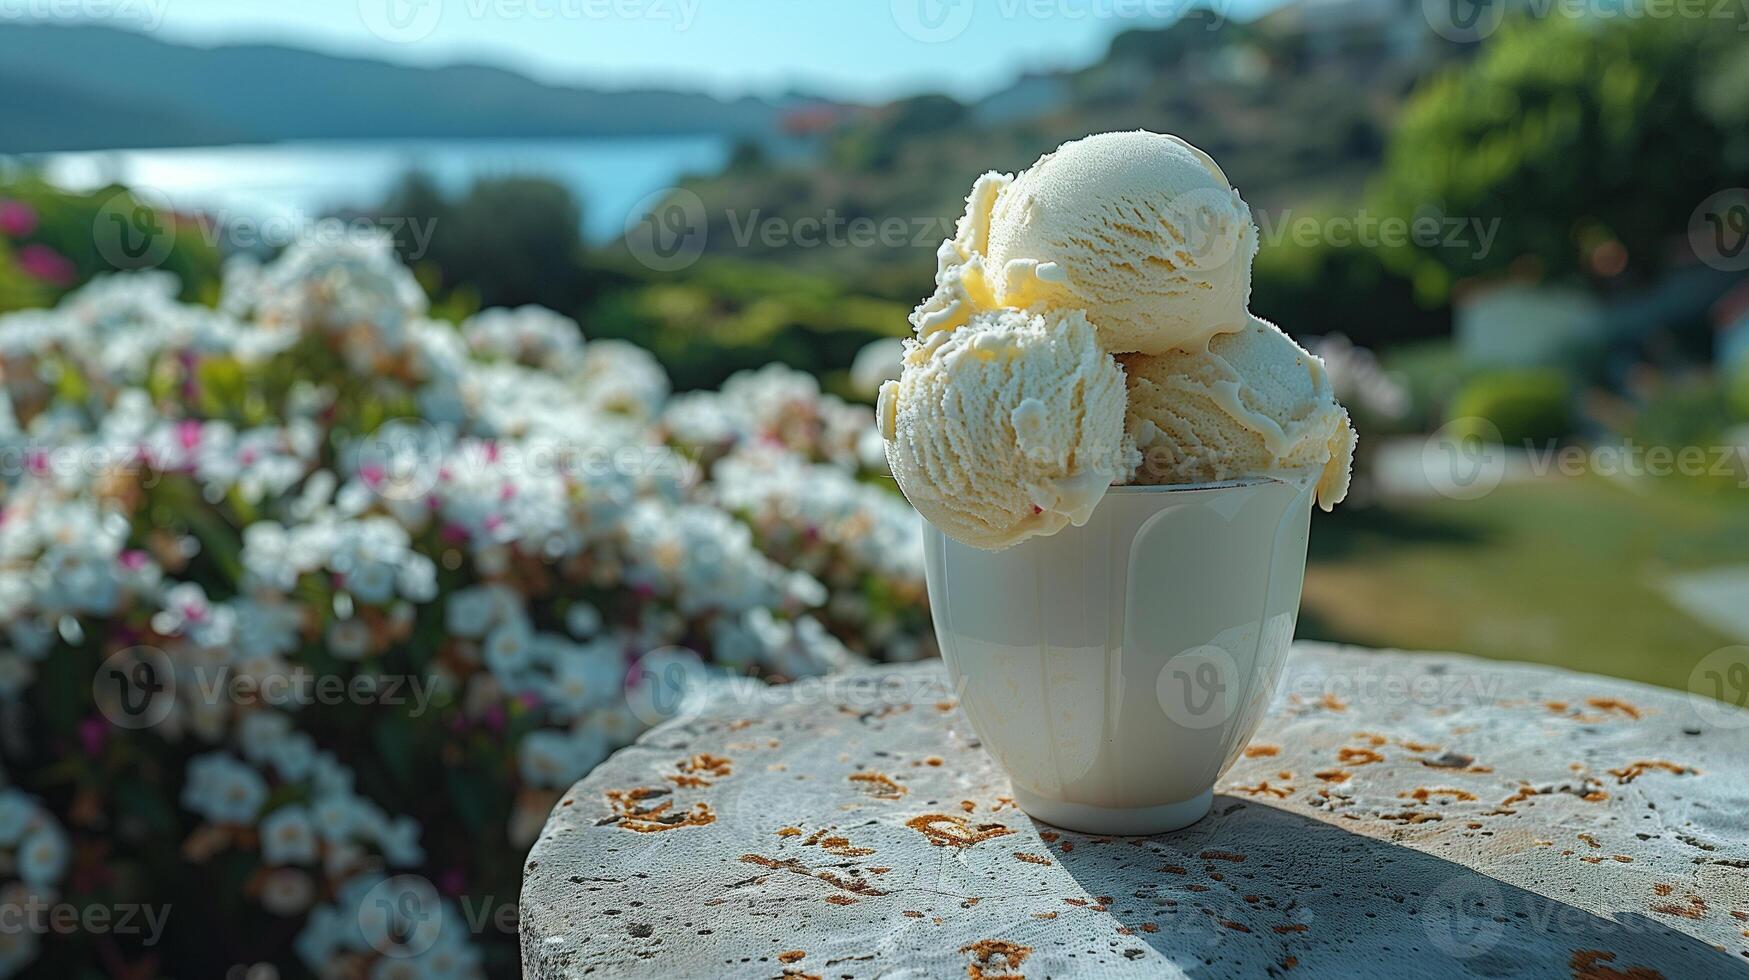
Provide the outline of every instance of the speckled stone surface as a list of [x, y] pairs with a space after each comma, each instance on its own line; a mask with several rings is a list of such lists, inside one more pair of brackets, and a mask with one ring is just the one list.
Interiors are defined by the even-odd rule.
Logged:
[[520, 934], [527, 977], [1358, 977], [1453, 976], [1641, 980], [1749, 976], [1749, 715], [1667, 691], [1579, 674], [1441, 655], [1386, 653], [1299, 643], [1271, 713], [1245, 756], [1218, 785], [1213, 814], [1186, 831], [1149, 838], [1103, 838], [1057, 831], [1013, 808], [1007, 783], [957, 709], [941, 665], [931, 663], [718, 698], [702, 713], [664, 725], [599, 768], [564, 796], [526, 862]]

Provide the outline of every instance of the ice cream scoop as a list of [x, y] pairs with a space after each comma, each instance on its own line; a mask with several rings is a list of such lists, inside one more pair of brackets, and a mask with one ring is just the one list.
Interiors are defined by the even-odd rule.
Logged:
[[1086, 521], [1111, 484], [1126, 478], [1137, 459], [1124, 434], [1125, 385], [1118, 363], [1098, 345], [1094, 327], [1079, 310], [1057, 313], [1002, 310], [977, 312], [955, 329], [934, 331], [908, 344], [902, 376], [881, 386], [877, 413], [890, 468], [908, 499], [921, 514], [952, 537], [979, 548], [998, 549]]
[[1121, 355], [1129, 389], [1126, 430], [1143, 457], [1131, 481], [1138, 484], [1178, 484], [1212, 482], [1262, 476], [1315, 480], [1318, 503], [1327, 511], [1346, 496], [1356, 438], [1347, 413], [1336, 399], [1322, 363], [1270, 322], [1251, 316], [1243, 330], [1214, 337], [1205, 350]]
[[1204, 347], [1211, 337], [1244, 327], [1258, 233], [1247, 206], [1211, 157], [1176, 136], [1138, 131], [1100, 134], [1064, 144], [1017, 177], [988, 173], [976, 183], [956, 233], [938, 252], [937, 290], [912, 315], [920, 335], [962, 324], [975, 309], [1017, 308], [1085, 311], [1107, 352], [1159, 353]]

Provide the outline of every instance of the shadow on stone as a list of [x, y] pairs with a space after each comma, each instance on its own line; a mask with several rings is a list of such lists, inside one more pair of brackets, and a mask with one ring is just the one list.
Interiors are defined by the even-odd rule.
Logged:
[[1749, 961], [1703, 943], [1658, 921], [1658, 898], [1609, 889], [1606, 877], [1561, 874], [1554, 851], [1523, 840], [1499, 839], [1502, 851], [1518, 851], [1524, 881], [1539, 881], [1552, 898], [1429, 854], [1270, 806], [1218, 794], [1210, 817], [1183, 832], [1147, 838], [1097, 838], [1067, 833], [1055, 859], [1119, 925], [1118, 945], [1084, 953], [1140, 960], [1158, 953], [1193, 978], [1280, 975], [1364, 977], [1572, 977], [1578, 980], [1648, 980], [1699, 977], [1749, 977]]

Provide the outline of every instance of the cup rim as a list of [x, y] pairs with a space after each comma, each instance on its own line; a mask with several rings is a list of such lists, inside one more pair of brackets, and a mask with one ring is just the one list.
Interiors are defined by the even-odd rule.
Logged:
[[1138, 495], [1189, 492], [1201, 492], [1243, 488], [1272, 484], [1286, 484], [1286, 481], [1271, 477], [1248, 477], [1230, 480], [1195, 483], [1148, 485], [1114, 484], [1107, 489], [1108, 494]]

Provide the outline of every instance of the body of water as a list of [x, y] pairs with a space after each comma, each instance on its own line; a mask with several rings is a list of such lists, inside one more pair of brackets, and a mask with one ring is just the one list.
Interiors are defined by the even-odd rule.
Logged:
[[179, 211], [201, 211], [222, 217], [315, 219], [339, 208], [376, 206], [404, 173], [416, 168], [431, 176], [446, 192], [462, 192], [476, 177], [532, 176], [549, 178], [567, 187], [583, 205], [585, 237], [598, 244], [622, 234], [633, 208], [650, 193], [673, 184], [682, 174], [715, 171], [725, 162], [729, 147], [724, 139], [712, 136], [535, 140], [297, 141], [260, 145], [77, 152], [38, 155], [30, 160], [50, 181], [70, 189], [86, 190], [115, 183], [157, 192]]

